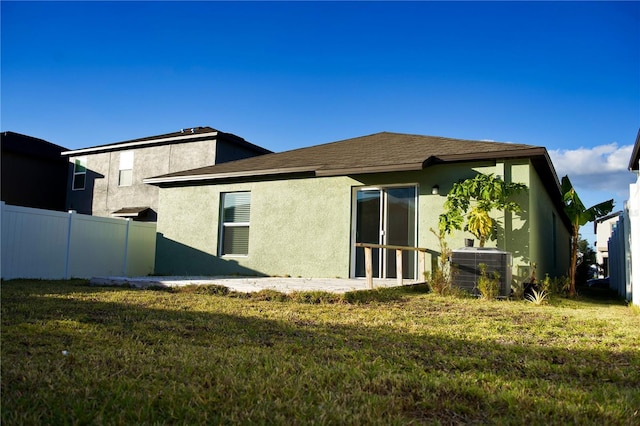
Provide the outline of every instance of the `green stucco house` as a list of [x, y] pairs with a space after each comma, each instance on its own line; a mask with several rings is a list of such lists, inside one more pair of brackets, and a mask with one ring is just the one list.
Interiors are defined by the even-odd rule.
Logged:
[[[569, 223], [563, 211], [558, 179], [545, 147], [382, 132], [371, 135], [148, 178], [143, 182], [160, 187], [156, 273], [176, 275], [250, 275], [351, 278], [364, 276], [364, 250], [354, 245], [359, 242], [427, 248], [426, 270], [432, 268], [438, 254], [438, 241], [430, 229], [436, 229], [446, 196], [454, 183], [480, 173], [494, 173], [506, 180], [526, 184], [530, 191], [517, 197], [523, 212], [513, 213], [496, 212], [499, 223], [499, 238], [487, 244], [513, 254], [513, 280], [520, 280], [528, 276], [530, 263], [536, 262], [538, 276], [566, 274], [569, 266]], [[373, 266], [375, 277], [390, 278], [395, 276], [395, 254], [375, 248]], [[403, 264], [406, 278], [421, 277], [415, 252], [404, 252]], [[462, 247], [470, 234], [460, 231], [447, 238], [451, 248]]]

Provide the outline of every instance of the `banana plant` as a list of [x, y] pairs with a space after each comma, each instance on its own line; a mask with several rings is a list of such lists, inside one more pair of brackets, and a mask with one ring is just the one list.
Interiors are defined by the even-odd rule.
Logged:
[[471, 232], [479, 241], [480, 247], [484, 247], [487, 240], [495, 238], [495, 232], [494, 220], [490, 217], [490, 213], [493, 209], [517, 212], [521, 211], [520, 206], [512, 200], [512, 196], [528, 189], [526, 184], [507, 182], [491, 174], [479, 174], [474, 177], [454, 184], [444, 204], [445, 210], [439, 217], [439, 227], [442, 232], [449, 234], [456, 230], [461, 230], [466, 219], [465, 230]]
[[564, 176], [561, 181], [561, 188], [565, 213], [566, 213], [571, 223], [571, 251], [569, 276], [570, 280], [568, 293], [572, 297], [576, 295], [576, 286], [575, 284], [578, 252], [580, 236], [579, 232], [580, 227], [599, 218], [608, 214], [612, 211], [614, 206], [613, 199], [597, 204], [589, 208], [585, 207], [567, 176]]

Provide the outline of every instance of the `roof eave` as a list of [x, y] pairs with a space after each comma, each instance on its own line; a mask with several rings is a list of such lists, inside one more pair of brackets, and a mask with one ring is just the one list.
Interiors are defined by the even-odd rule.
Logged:
[[404, 171], [408, 171], [423, 170], [423, 162], [421, 161], [416, 163], [400, 164], [381, 166], [357, 167], [352, 168], [330, 169], [321, 169], [315, 170], [316, 176], [321, 177], [339, 176], [350, 175], [376, 173], [380, 173]]
[[215, 173], [196, 175], [170, 176], [160, 176], [152, 178], [143, 179], [143, 183], [156, 185], [163, 184], [178, 183], [211, 181], [244, 177], [263, 176], [267, 176], [287, 174], [302, 173], [315, 172], [315, 167], [306, 167], [279, 168], [275, 169], [268, 169], [251, 171], [251, 170], [235, 172]]
[[213, 132], [201, 133], [177, 136], [173, 137], [147, 140], [141, 141], [120, 143], [68, 151], [64, 151], [60, 154], [63, 156], [68, 156], [104, 152], [132, 148], [157, 145], [170, 142], [192, 141], [195, 139], [203, 139], [215, 137], [219, 134], [218, 130]]
[[437, 155], [436, 157], [440, 160], [446, 162], [455, 162], [479, 160], [503, 158], [531, 157], [545, 154], [547, 150], [543, 147], [533, 147], [531, 148], [495, 151], [479, 152], [475, 152], [455, 154]]

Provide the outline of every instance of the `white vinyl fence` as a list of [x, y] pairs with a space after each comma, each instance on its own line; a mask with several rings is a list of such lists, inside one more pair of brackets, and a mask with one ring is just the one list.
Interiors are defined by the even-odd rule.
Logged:
[[86, 278], [97, 276], [140, 276], [152, 274], [154, 270], [156, 235], [156, 224], [130, 221], [122, 219], [98, 217], [79, 214], [72, 212], [68, 213], [7, 205], [2, 201], [0, 214], [1, 224], [1, 265], [0, 274], [3, 279], [26, 278], [53, 279]]

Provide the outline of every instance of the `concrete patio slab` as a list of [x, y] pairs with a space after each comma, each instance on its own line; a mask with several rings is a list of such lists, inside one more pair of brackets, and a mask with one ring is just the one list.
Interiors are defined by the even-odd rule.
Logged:
[[[233, 291], [249, 293], [269, 289], [285, 293], [300, 291], [324, 291], [336, 293], [344, 293], [350, 291], [367, 290], [366, 279], [295, 278], [275, 277], [170, 277], [147, 276], [149, 277], [95, 277], [90, 280], [90, 285], [109, 285], [118, 286], [127, 285], [138, 288], [144, 288], [152, 286], [165, 287], [176, 287], [190, 285], [222, 285]], [[374, 288], [387, 287], [394, 287], [398, 285], [397, 279], [374, 279]], [[405, 280], [403, 284], [408, 285], [415, 284], [413, 280]]]

